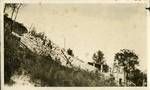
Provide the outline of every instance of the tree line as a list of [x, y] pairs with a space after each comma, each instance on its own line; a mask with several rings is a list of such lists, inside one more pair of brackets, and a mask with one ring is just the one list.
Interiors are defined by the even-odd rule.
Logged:
[[[145, 83], [146, 81], [145, 85], [146, 85], [147, 81], [147, 75], [144, 73], [139, 69], [137, 67], [139, 64], [139, 58], [137, 54], [132, 50], [126, 49], [122, 49], [114, 55], [114, 61], [115, 63], [116, 61], [118, 66], [123, 68], [125, 81], [123, 82], [128, 83], [126, 82], [131, 81], [137, 86], [142, 86], [144, 81]], [[105, 59], [104, 61], [104, 53], [100, 50], [99, 50], [93, 54], [92, 58], [96, 68], [101, 72], [109, 72], [109, 64], [108, 66]], [[10, 9], [10, 18], [14, 21], [15, 21], [18, 15], [19, 9], [24, 5], [20, 3], [12, 3], [10, 4], [6, 3], [4, 7], [4, 11], [3, 11], [5, 15], [7, 15], [6, 10]], [[44, 33], [40, 33], [36, 34], [35, 31], [31, 31], [32, 35], [33, 34], [37, 37], [41, 37], [42, 40], [43, 38], [43, 46], [45, 43], [46, 37], [44, 37]], [[68, 49], [67, 51], [68, 55], [73, 56], [74, 56], [73, 51], [74, 50]], [[11, 33], [12, 31], [14, 22], [12, 22], [11, 27]], [[51, 46], [51, 41], [49, 41], [49, 45]], [[94, 64], [90, 63], [88, 64], [92, 65]], [[103, 65], [103, 69], [102, 67]]]
[[[142, 72], [141, 70], [136, 67], [139, 66], [139, 57], [133, 50], [125, 49], [121, 49], [119, 52], [115, 53], [114, 57], [114, 61], [112, 62], [117, 62], [118, 67], [123, 69], [124, 75], [124, 83], [126, 84], [131, 81], [132, 82], [137, 86], [141, 86], [145, 85], [146, 87], [147, 81], [147, 77], [146, 73]], [[102, 72], [100, 73], [105, 72], [105, 73], [110, 72], [110, 68], [114, 68], [112, 67], [111, 67], [107, 64], [105, 59], [104, 54], [101, 50], [99, 50], [95, 52], [92, 57], [93, 61], [91, 64], [91, 62], [87, 63], [94, 66], [97, 68], [97, 71]], [[43, 37], [46, 37], [44, 33], [36, 33], [35, 28], [34, 29], [29, 32], [33, 35], [33, 36], [41, 38], [42, 42], [43, 40], [43, 45], [45, 44], [46, 40], [47, 39]], [[75, 56], [73, 50], [70, 48], [66, 50], [67, 54], [73, 57]], [[51, 43], [50, 46], [52, 47]]]
[[[118, 66], [118, 67], [123, 69], [124, 78], [124, 82], [126, 86], [128, 83], [128, 82], [132, 82], [134, 85], [139, 86], [147, 86], [147, 74], [143, 72], [139, 69], [136, 67], [139, 66], [139, 58], [137, 54], [132, 50], [126, 49], [121, 49], [119, 52], [115, 53], [114, 58], [114, 62], [118, 62], [116, 63]], [[105, 59], [104, 61], [104, 53], [100, 50], [98, 50], [98, 51], [94, 53], [92, 58], [93, 60], [93, 62], [88, 64], [93, 65], [94, 62], [94, 65], [97, 69], [98, 71], [103, 72], [109, 72], [109, 64], [108, 66]]]

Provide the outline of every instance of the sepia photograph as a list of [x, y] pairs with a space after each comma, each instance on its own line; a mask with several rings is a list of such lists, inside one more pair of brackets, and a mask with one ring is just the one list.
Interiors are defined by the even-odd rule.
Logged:
[[147, 3], [119, 3], [115, 4], [111, 3], [110, 4], [104, 3], [40, 3], [4, 3], [3, 9], [4, 47], [4, 87], [16, 87], [20, 86], [27, 87], [25, 86], [36, 87], [147, 87], [147, 70], [148, 72], [147, 63], [148, 63], [147, 56], [147, 9], [146, 11]]

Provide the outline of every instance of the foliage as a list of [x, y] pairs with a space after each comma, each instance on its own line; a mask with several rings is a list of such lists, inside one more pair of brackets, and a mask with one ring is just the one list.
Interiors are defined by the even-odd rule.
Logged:
[[[9, 79], [9, 80], [5, 80], [5, 84], [6, 83], [11, 80], [10, 77], [15, 73], [13, 72], [24, 71], [25, 71], [27, 75], [29, 75], [31, 78], [31, 82], [38, 84], [39, 82], [36, 81], [40, 81], [40, 87], [41, 86], [113, 86], [115, 85], [114, 81], [107, 79], [105, 81], [104, 76], [100, 75], [102, 74], [96, 75], [95, 73], [86, 71], [76, 67], [70, 68], [63, 66], [59, 63], [51, 58], [51, 56], [42, 56], [32, 52], [30, 50], [26, 49], [20, 49], [15, 46], [14, 45], [14, 50], [12, 49], [10, 50], [14, 52], [8, 52], [6, 51], [5, 55], [7, 55], [5, 58], [5, 79]], [[14, 59], [13, 61], [9, 62], [8, 61], [9, 58], [13, 58], [14, 57], [18, 58], [18, 60]], [[10, 53], [10, 56], [8, 57], [7, 53]], [[7, 72], [9, 72], [12, 74], [9, 74], [9, 78]], [[9, 48], [8, 46], [7, 48]], [[17, 53], [17, 57], [16, 55]], [[19, 64], [18, 62], [19, 60]], [[12, 71], [13, 73], [11, 73]], [[16, 67], [17, 66], [19, 67]], [[106, 83], [107, 82], [109, 83]]]
[[73, 56], [74, 56], [73, 51], [69, 48], [67, 51], [68, 55]]
[[[51, 58], [51, 55], [45, 56], [47, 55], [40, 55], [35, 52], [30, 51], [27, 47], [21, 47], [19, 46], [23, 44], [19, 41], [21, 40], [16, 38], [19, 38], [15, 36], [11, 33], [10, 35], [6, 34], [5, 34], [4, 38], [5, 38], [4, 42], [5, 46], [4, 49], [5, 51], [4, 56], [5, 54], [4, 66], [4, 70], [5, 74], [4, 79], [5, 79], [4, 83], [8, 85], [11, 81], [11, 77], [16, 74], [14, 73], [19, 73], [20, 71], [25, 72], [25, 74], [30, 76], [31, 80], [30, 81], [40, 86], [115, 86], [115, 84], [114, 80], [109, 79], [105, 79], [103, 75], [101, 74], [95, 74], [94, 72], [90, 72], [85, 70], [80, 69], [79, 67], [75, 67], [69, 68], [61, 65], [60, 62], [56, 61], [56, 60]], [[32, 33], [33, 33], [34, 36], [34, 30]], [[37, 38], [36, 35], [35, 38]]]
[[109, 71], [109, 67], [104, 60], [104, 55], [102, 51], [98, 50], [95, 54], [94, 52], [92, 59], [93, 58], [95, 65], [95, 67], [102, 71], [103, 72], [108, 72]]
[[[6, 3], [4, 7], [4, 13], [6, 13], [6, 10], [9, 9], [11, 10], [11, 18], [12, 20], [16, 20], [19, 10], [23, 5], [24, 4], [18, 3]], [[15, 16], [13, 15], [16, 14]], [[14, 17], [14, 18], [13, 19], [13, 17]]]
[[[4, 79], [6, 83], [10, 82], [10, 79], [11, 77], [20, 66], [20, 60], [21, 52], [17, 53], [19, 48], [18, 49], [16, 46], [17, 46], [19, 42], [14, 36], [10, 35], [8, 37], [5, 33], [4, 44], [5, 44], [4, 49], [5, 53], [4, 51], [4, 60], [5, 58], [4, 65], [4, 71], [5, 79]], [[14, 47], [15, 47], [16, 47], [15, 49]]]
[[102, 51], [98, 50], [97, 52], [93, 54], [93, 59], [96, 63], [100, 64], [104, 63], [103, 58], [104, 60], [104, 55]]
[[44, 40], [46, 39], [45, 33], [43, 32], [36, 33], [38, 32], [36, 32], [36, 28], [34, 26], [31, 31], [29, 33], [33, 36], [37, 38], [41, 38], [39, 39]]
[[[126, 78], [131, 81], [135, 84], [137, 85], [135, 86], [144, 86], [142, 85], [146, 86], [147, 86], [147, 78], [146, 74], [142, 72], [138, 69], [136, 69], [132, 71], [129, 75], [130, 76]], [[145, 82], [145, 85], [144, 84]]]
[[[4, 10], [4, 14], [6, 15], [6, 13], [8, 17], [8, 13], [5, 12], [8, 8], [9, 9], [11, 10], [11, 14], [10, 12], [11, 16], [10, 16], [11, 22], [10, 26], [11, 24], [10, 29], [11, 30], [9, 30], [11, 34], [12, 30], [13, 32], [14, 26], [17, 26], [13, 24], [17, 23], [15, 21], [17, 17], [19, 10], [22, 6], [24, 4], [18, 3], [5, 3]], [[23, 26], [22, 28], [24, 28]], [[15, 16], [14, 17], [14, 15], [15, 15]], [[19, 29], [19, 28], [18, 27], [18, 29]]]
[[119, 65], [124, 67], [124, 71], [127, 72], [129, 72], [135, 69], [135, 65], [138, 65], [139, 64], [138, 57], [133, 51], [126, 49], [121, 49], [123, 50], [119, 50], [121, 51], [115, 54], [115, 60], [117, 60]]
[[108, 71], [109, 73], [109, 66], [106, 64], [104, 64], [103, 67], [103, 72], [107, 73]]
[[[115, 54], [115, 61], [116, 59], [118, 61], [118, 65], [123, 67], [124, 73], [124, 78], [126, 85], [128, 81], [128, 80], [132, 82], [137, 85], [140, 83], [135, 81], [138, 80], [139, 76], [136, 76], [135, 72], [136, 73], [140, 74], [138, 71], [137, 73], [136, 66], [137, 65], [139, 64], [138, 57], [135, 53], [135, 52], [132, 51], [127, 49], [121, 49], [123, 50], [119, 50], [121, 51]], [[137, 80], [134, 80], [135, 79]]]

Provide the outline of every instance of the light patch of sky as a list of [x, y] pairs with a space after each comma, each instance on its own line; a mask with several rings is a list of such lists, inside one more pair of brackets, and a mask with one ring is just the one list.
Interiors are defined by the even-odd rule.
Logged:
[[84, 60], [85, 62], [92, 61], [92, 57], [93, 53], [99, 50], [103, 51], [108, 64], [110, 65], [113, 63], [114, 55], [117, 52], [121, 49], [125, 48], [133, 50], [139, 55], [140, 65], [140, 67], [144, 70], [148, 69], [147, 68], [146, 63], [147, 65], [146, 44], [146, 12], [144, 9], [146, 5], [144, 4], [39, 4], [28, 4], [26, 5], [20, 9], [17, 20], [29, 27], [30, 27], [32, 23], [36, 28], [38, 32], [45, 32], [46, 35], [57, 44], [62, 47], [64, 47], [64, 38], [66, 42], [66, 48], [70, 48], [74, 50], [75, 55]]

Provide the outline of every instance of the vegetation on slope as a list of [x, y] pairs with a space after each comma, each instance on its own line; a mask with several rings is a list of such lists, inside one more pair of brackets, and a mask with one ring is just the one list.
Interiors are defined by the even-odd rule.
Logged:
[[4, 51], [5, 49], [4, 56], [5, 60], [4, 61], [4, 74], [5, 84], [9, 84], [12, 82], [11, 77], [16, 74], [20, 74], [24, 73], [25, 75], [29, 75], [31, 80], [30, 81], [34, 83], [36, 84], [34, 85], [45, 86], [115, 86], [114, 79], [113, 77], [108, 78], [110, 79], [105, 79], [105, 77], [101, 74], [93, 72], [86, 71], [76, 67], [69, 68], [61, 65], [60, 62], [58, 62], [52, 59], [50, 55], [40, 55], [35, 52], [33, 52], [30, 50], [20, 42], [20, 38], [16, 36], [11, 32], [7, 33], [5, 32], [10, 29], [8, 28], [11, 26], [5, 19], [5, 24], [7, 24], [7, 28], [5, 25], [4, 30], [5, 28], [4, 43], [5, 44]]

